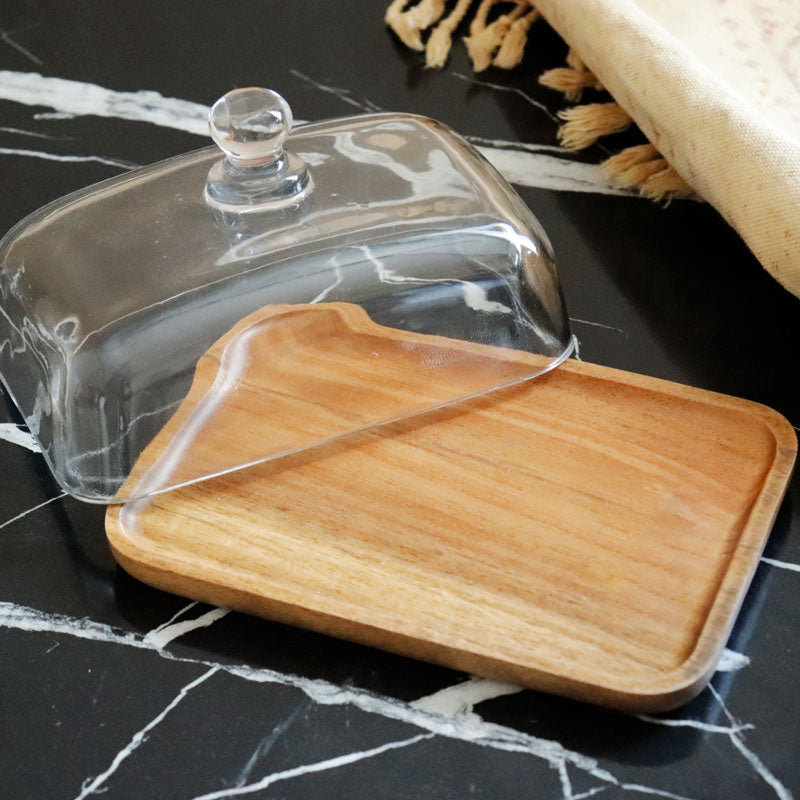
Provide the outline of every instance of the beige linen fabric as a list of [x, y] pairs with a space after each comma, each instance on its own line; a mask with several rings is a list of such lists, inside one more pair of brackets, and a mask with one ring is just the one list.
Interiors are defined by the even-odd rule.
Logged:
[[785, 287], [800, 297], [800, 0], [533, 0], [546, 19], [569, 44], [669, 162], [700, 195], [714, 205], [743, 238], [764, 267]]

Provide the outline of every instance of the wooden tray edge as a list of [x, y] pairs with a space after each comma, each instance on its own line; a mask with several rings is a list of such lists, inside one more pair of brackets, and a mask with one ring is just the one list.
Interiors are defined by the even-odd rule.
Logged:
[[779, 412], [761, 403], [673, 382], [603, 366], [569, 360], [561, 366], [575, 372], [686, 398], [691, 398], [714, 405], [735, 409], [758, 418], [772, 434], [775, 445], [775, 454], [730, 559], [729, 564], [692, 652], [681, 664], [649, 681], [631, 681], [626, 687], [625, 706], [614, 706], [623, 710], [643, 712], [667, 711], [689, 702], [703, 690], [715, 672], [716, 665], [726, 644], [742, 603], [748, 591], [790, 480], [798, 452], [798, 437], [790, 421]]
[[660, 694], [633, 695], [621, 690], [589, 683], [561, 674], [528, 666], [510, 663], [401, 634], [281, 601], [235, 587], [212, 583], [193, 576], [175, 576], [173, 563], [169, 566], [161, 566], [152, 559], [152, 554], [139, 552], [126, 541], [114, 540], [109, 531], [109, 541], [113, 555], [120, 566], [133, 577], [155, 588], [199, 601], [254, 615], [273, 621], [294, 626], [445, 667], [538, 690], [632, 713], [667, 710], [688, 701], [696, 692], [687, 695], [681, 688], [665, 705]]

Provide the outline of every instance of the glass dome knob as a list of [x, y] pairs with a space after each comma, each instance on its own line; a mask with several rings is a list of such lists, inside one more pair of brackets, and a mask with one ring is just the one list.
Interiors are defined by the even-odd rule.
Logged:
[[283, 143], [289, 133], [293, 120], [291, 109], [282, 96], [272, 90], [256, 87], [235, 89], [224, 95], [212, 107], [209, 116], [209, 126], [212, 139], [225, 153], [230, 162], [239, 166], [254, 167], [271, 163], [282, 157]]

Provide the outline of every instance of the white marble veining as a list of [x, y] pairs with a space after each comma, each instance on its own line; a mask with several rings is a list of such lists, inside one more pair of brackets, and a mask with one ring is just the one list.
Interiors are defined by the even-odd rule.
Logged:
[[116, 754], [108, 768], [93, 778], [89, 778], [84, 781], [79, 794], [75, 796], [75, 800], [82, 800], [91, 795], [101, 794], [104, 790], [103, 785], [127, 758], [146, 741], [148, 733], [160, 723], [193, 689], [207, 680], [219, 671], [217, 667], [212, 667], [200, 676], [183, 687], [168, 705], [144, 727], [135, 733], [128, 743]]
[[232, 785], [239, 787], [248, 784], [250, 778], [258, 763], [267, 756], [276, 743], [281, 739], [299, 716], [313, 707], [313, 703], [307, 698], [297, 704], [294, 710], [278, 723], [272, 727], [260, 741], [247, 760]]
[[[416, 726], [432, 734], [499, 750], [526, 754], [544, 760], [562, 776], [563, 797], [577, 800], [578, 795], [572, 795], [565, 767], [579, 770], [597, 779], [603, 788], [612, 787], [625, 791], [689, 800], [664, 789], [620, 781], [593, 758], [568, 749], [556, 741], [544, 739], [484, 720], [473, 711], [475, 705], [491, 698], [516, 691], [512, 685], [478, 679], [461, 683], [411, 703], [376, 695], [362, 690], [275, 671], [176, 656], [160, 645], [156, 637], [123, 631], [94, 621], [46, 613], [22, 606], [0, 602], [0, 627], [73, 636], [89, 640], [150, 650], [167, 659], [206, 666], [210, 671], [200, 678], [205, 681], [214, 671], [222, 671], [249, 681], [278, 684], [299, 689], [314, 702], [324, 705], [352, 705], [365, 712], [377, 714]], [[748, 728], [728, 714], [731, 726], [698, 725], [708, 733], [726, 735], [752, 765], [761, 764], [763, 778], [772, 786], [781, 784], [745, 745], [741, 737]], [[182, 690], [164, 710], [145, 727], [143, 736], [168, 714], [201, 679], [197, 680]], [[644, 723], [676, 727], [698, 727], [693, 720], [641, 717]], [[338, 757], [330, 766], [343, 765], [348, 757], [369, 757], [380, 754], [376, 751], [361, 751]], [[166, 629], [195, 605], [190, 604], [153, 632]], [[122, 751], [126, 758], [131, 746], [139, 747], [143, 740], [135, 735]], [[99, 777], [85, 783], [83, 791], [95, 784]], [[778, 794], [781, 800], [790, 799], [790, 794]], [[208, 619], [207, 612], [196, 619]], [[106, 769], [104, 780], [111, 774]]]
[[91, 83], [45, 76], [35, 73], [0, 70], [0, 98], [31, 106], [44, 106], [59, 112], [77, 116], [90, 115], [144, 122], [208, 136], [208, 106], [182, 99], [166, 97], [155, 91], [143, 90], [132, 92], [121, 92], [108, 89]]
[[766, 557], [761, 557], [762, 562], [781, 569], [784, 569], [796, 572], [800, 572], [800, 564], [793, 563], [775, 559]]
[[600, 767], [595, 759], [567, 749], [557, 742], [529, 735], [516, 730], [484, 721], [474, 715], [451, 717], [418, 709], [407, 703], [347, 686], [339, 686], [324, 681], [241, 665], [231, 665], [175, 656], [165, 649], [157, 647], [142, 636], [88, 620], [80, 620], [61, 615], [50, 614], [8, 603], [0, 603], [0, 626], [20, 630], [68, 635], [90, 640], [151, 650], [165, 658], [215, 668], [247, 680], [262, 683], [274, 683], [299, 689], [315, 702], [324, 705], [351, 705], [365, 712], [377, 714], [414, 725], [434, 734], [500, 750], [527, 754], [545, 760], [555, 768], [564, 761], [604, 782], [619, 786], [620, 782], [608, 771]]
[[129, 435], [136, 426], [145, 420], [155, 416], [158, 417], [163, 415], [180, 404], [181, 399], [171, 402], [161, 407], [142, 412], [134, 416], [119, 432], [117, 438], [100, 448], [85, 451], [70, 458], [69, 462], [71, 466], [75, 467], [82, 462], [86, 460], [103, 454], [110, 453], [117, 448], [124, 445], [128, 440]]
[[73, 139], [73, 137], [61, 136], [57, 136], [45, 133], [12, 127], [0, 126], [0, 132], [29, 137], [54, 141], [65, 141]]
[[24, 149], [0, 147], [0, 155], [6, 155], [22, 157], [30, 157], [42, 159], [69, 163], [90, 162], [95, 162], [123, 169], [132, 169], [140, 165], [131, 162], [122, 160], [93, 155], [74, 155], [56, 154], [47, 152]]
[[0, 602], [0, 628], [4, 628], [34, 632], [45, 632], [68, 635], [78, 638], [93, 641], [126, 645], [132, 647], [150, 650], [158, 649], [153, 645], [144, 642], [142, 636], [132, 632], [123, 631], [85, 618], [79, 619], [61, 615], [49, 614], [30, 608], [6, 602]]
[[46, 500], [31, 508], [29, 508], [0, 524], [0, 530], [14, 523], [32, 513], [66, 496], [66, 492], [60, 492], [62, 493]]
[[391, 750], [402, 749], [432, 738], [433, 734], [421, 734], [401, 740], [389, 742], [373, 748], [348, 753], [316, 762], [273, 773], [253, 783], [240, 786], [227, 788], [195, 796], [192, 800], [220, 800], [224, 798], [234, 797], [261, 791], [276, 783], [309, 774], [334, 769], [383, 754]]
[[[629, 190], [613, 187], [596, 164], [586, 164], [567, 158], [557, 158], [537, 155], [545, 151], [563, 154], [570, 152], [559, 146], [532, 144], [467, 135], [467, 137], [508, 180], [519, 185], [561, 191], [595, 192], [604, 194], [631, 195]], [[353, 98], [349, 90], [323, 84], [292, 68], [289, 73], [323, 92], [335, 96], [344, 103], [365, 112], [380, 111], [380, 107], [366, 99], [358, 101]], [[521, 89], [499, 85], [455, 72], [446, 73], [474, 85], [516, 95], [553, 120], [558, 120], [544, 104], [537, 101]]]
[[74, 119], [77, 115], [69, 112], [65, 112], [38, 112], [33, 114], [33, 119], [38, 120], [65, 120]]
[[513, 310], [507, 306], [497, 301], [490, 300], [485, 289], [477, 284], [469, 281], [458, 281], [461, 284], [465, 302], [468, 307], [474, 310], [490, 313], [513, 314]]
[[609, 195], [632, 195], [630, 191], [611, 186], [599, 165], [560, 158], [544, 154], [520, 150], [478, 146], [478, 150], [488, 159], [509, 182], [519, 185], [556, 191], [588, 192]]
[[4, 441], [21, 446], [34, 452], [41, 452], [40, 448], [33, 435], [15, 423], [0, 423], [0, 441]]
[[338, 264], [339, 253], [337, 253], [331, 257], [331, 265], [333, 266], [335, 275], [335, 281], [324, 289], [309, 302], [312, 304], [321, 303], [332, 291], [340, 286], [344, 279], [339, 262]]
[[489, 700], [523, 691], [524, 687], [509, 683], [476, 677], [472, 677], [466, 681], [448, 687], [414, 701], [411, 705], [415, 708], [428, 712], [450, 716], [474, 714], [474, 705]]
[[792, 800], [793, 795], [773, 773], [769, 770], [760, 757], [747, 747], [741, 732], [747, 729], [731, 714], [718, 690], [713, 685], [709, 684], [708, 689], [731, 724], [731, 728], [726, 732], [731, 742], [734, 746], [750, 764], [755, 771], [774, 791], [779, 800]]
[[380, 107], [368, 100], [358, 101], [351, 96], [352, 92], [347, 89], [324, 84], [313, 79], [296, 69], [289, 69], [288, 73], [300, 80], [311, 85], [318, 90], [324, 93], [336, 96], [340, 101], [363, 112], [371, 113], [384, 111]]
[[462, 287], [464, 303], [473, 310], [491, 313], [514, 314], [513, 309], [502, 303], [490, 300], [485, 289], [472, 281], [457, 279], [447, 280], [440, 278], [424, 278], [402, 275], [388, 268], [381, 259], [377, 258], [369, 246], [357, 246], [373, 266], [380, 282], [388, 284], [455, 283]]
[[465, 134], [464, 137], [473, 144], [502, 149], [514, 149], [529, 152], [549, 152], [561, 154], [566, 157], [572, 155], [572, 152], [558, 145], [550, 145], [534, 143], [530, 143], [512, 140], [492, 138], [469, 134]]
[[573, 317], [569, 317], [570, 323], [580, 324], [610, 330], [621, 334], [628, 338], [628, 334], [618, 327], [607, 324], [587, 320]]
[[716, 667], [717, 672], [734, 672], [742, 669], [750, 664], [750, 659], [747, 655], [725, 648]]
[[[50, 107], [58, 114], [102, 116], [144, 122], [208, 136], [207, 106], [178, 98], [165, 97], [156, 91], [119, 92], [89, 83], [43, 76], [39, 74], [0, 70], [0, 98], [28, 105]], [[629, 191], [611, 187], [598, 166], [529, 151], [528, 144], [519, 147], [479, 146], [481, 151], [509, 181], [524, 186], [562, 191], [594, 192], [603, 194], [628, 195]], [[334, 94], [347, 104], [368, 111], [378, 110], [377, 106], [369, 101], [356, 101], [344, 90], [322, 84], [298, 72], [296, 77], [310, 83], [320, 90]], [[531, 104], [549, 114], [546, 108], [519, 90], [470, 79], [476, 85], [520, 94]], [[452, 72], [459, 80], [468, 78]], [[536, 145], [537, 152], [545, 148]]]
[[[432, 694], [414, 701], [411, 705], [421, 710], [448, 715], [472, 714], [476, 704], [503, 696], [510, 695], [523, 691], [524, 687], [509, 683], [476, 677], [472, 677], [466, 681], [446, 687]], [[725, 648], [716, 668], [716, 672], [731, 672], [740, 670], [750, 664], [750, 658], [744, 654]], [[677, 727], [685, 726], [694, 727], [713, 732], [728, 732], [727, 728], [721, 728], [692, 720], [665, 720], [649, 717], [639, 716], [644, 720]]]
[[477, 78], [473, 75], [469, 75], [451, 70], [445, 70], [445, 74], [449, 75], [469, 84], [475, 86], [491, 89], [498, 92], [515, 95], [557, 124], [560, 124], [556, 115], [544, 104], [538, 101], [522, 89], [503, 85]]
[[710, 733], [720, 733], [727, 734], [755, 728], [752, 724], [739, 724], [727, 726], [722, 726], [688, 718], [684, 719], [655, 717], [650, 715], [637, 715], [637, 718], [645, 722], [662, 726], [679, 728], [686, 727]]
[[[585, 800], [588, 798], [607, 790], [608, 786], [598, 786], [577, 794], [573, 794], [564, 792], [564, 800]], [[571, 793], [571, 786], [570, 791]]]
[[39, 66], [43, 66], [43, 61], [28, 49], [11, 37], [22, 32], [33, 26], [26, 26], [9, 31], [0, 29], [0, 40], [5, 44], [24, 56], [33, 63]]
[[154, 637], [162, 631], [172, 626], [180, 618], [199, 605], [199, 601], [191, 601], [185, 605], [173, 614], [170, 618], [153, 629], [146, 634], [145, 639], [152, 643]]
[[[145, 641], [160, 649], [164, 647], [175, 639], [197, 629], [204, 628], [223, 618], [230, 612], [224, 608], [214, 608], [196, 618], [174, 622], [158, 628], [146, 635]], [[185, 611], [193, 606], [190, 604]]]

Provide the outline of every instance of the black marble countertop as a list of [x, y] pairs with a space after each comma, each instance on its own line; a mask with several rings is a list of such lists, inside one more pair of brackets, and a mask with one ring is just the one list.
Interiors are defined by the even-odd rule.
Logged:
[[[690, 704], [665, 716], [631, 717], [530, 691], [506, 693], [490, 682], [297, 629], [189, 602], [144, 586], [115, 566], [104, 537], [102, 508], [66, 498], [55, 484], [8, 400], [0, 394], [0, 798], [213, 798], [245, 795], [261, 798], [578, 798], [647, 795], [674, 798], [788, 798], [800, 793], [800, 693], [797, 687], [800, 643], [800, 479], [794, 478], [722, 661], [709, 687]], [[543, 24], [536, 28], [523, 66], [511, 74], [490, 70], [474, 78], [461, 47], [443, 72], [425, 71], [419, 56], [401, 49], [382, 25], [383, 2], [280, 2], [276, 0], [113, 3], [20, 0], [0, 6], [0, 232], [49, 200], [132, 167], [203, 146], [202, 108], [236, 85], [267, 85], [287, 96], [298, 118], [313, 120], [377, 109], [408, 111], [439, 118], [481, 146], [512, 178], [552, 239], [582, 359], [756, 400], [774, 407], [800, 426], [797, 355], [800, 338], [800, 302], [776, 285], [712, 208], [692, 200], [665, 206], [611, 193], [592, 164], [604, 155], [600, 146], [579, 158], [554, 151], [558, 98], [536, 85], [538, 73], [563, 61], [565, 47]], [[603, 143], [609, 150], [636, 137], [628, 134]]]

